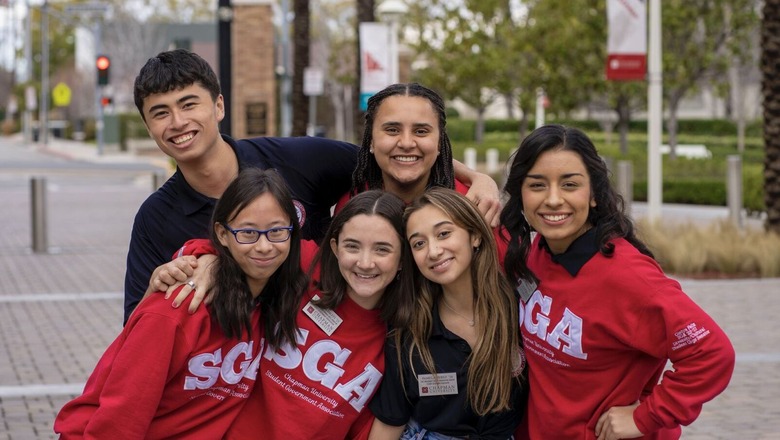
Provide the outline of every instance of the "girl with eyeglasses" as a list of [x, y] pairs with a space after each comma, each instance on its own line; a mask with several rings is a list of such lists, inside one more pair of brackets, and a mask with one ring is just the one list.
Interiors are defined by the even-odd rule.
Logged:
[[[298, 305], [296, 338], [293, 343], [268, 344], [261, 357], [255, 377], [259, 384], [224, 438], [241, 439], [262, 436], [269, 439], [311, 438], [333, 439], [367, 438], [373, 418], [367, 405], [378, 388], [385, 370], [384, 345], [388, 327], [398, 328], [407, 326], [414, 306], [413, 266], [409, 248], [403, 238], [403, 220], [404, 202], [394, 194], [372, 189], [355, 196], [335, 216], [318, 251], [310, 259], [313, 242], [303, 241], [302, 265], [309, 267], [313, 283]], [[212, 251], [204, 240], [192, 240], [183, 247], [181, 254], [200, 257]], [[192, 303], [200, 303], [200, 298], [193, 294]]]
[[221, 438], [247, 401], [253, 389], [264, 343], [279, 346], [296, 341], [295, 317], [298, 303], [308, 283], [299, 263], [301, 258], [300, 231], [293, 202], [284, 182], [276, 172], [245, 168], [227, 188], [217, 203], [212, 217], [211, 246], [216, 249], [216, 261], [212, 264], [215, 295], [212, 303], [191, 315], [184, 309], [172, 308], [162, 295], [151, 295], [139, 305], [118, 337], [107, 349], [86, 384], [83, 394], [65, 405], [55, 419], [54, 430], [64, 438]]

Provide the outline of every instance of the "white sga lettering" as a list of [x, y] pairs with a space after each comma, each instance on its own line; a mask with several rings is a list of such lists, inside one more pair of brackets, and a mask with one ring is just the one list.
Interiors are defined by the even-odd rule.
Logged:
[[545, 341], [551, 346], [571, 356], [581, 359], [587, 359], [588, 355], [583, 352], [582, 343], [583, 320], [567, 308], [563, 311], [563, 315], [551, 332], [547, 333], [551, 322], [550, 315], [553, 299], [543, 295], [537, 288], [526, 304], [519, 303], [519, 320], [527, 332], [537, 336], [540, 340]]
[[[260, 355], [253, 360], [252, 356], [254, 341], [237, 343], [227, 354], [223, 360], [221, 347], [211, 353], [204, 353], [192, 357], [188, 363], [188, 370], [194, 376], [185, 376], [184, 390], [205, 389], [212, 387], [220, 377], [228, 384], [236, 384], [244, 377], [255, 381], [259, 365]], [[263, 340], [258, 352], [262, 351]], [[243, 360], [238, 359], [243, 355]], [[238, 370], [235, 369], [238, 363]]]
[[[364, 407], [380, 382], [382, 375], [370, 362], [366, 364], [363, 371], [355, 377], [345, 382], [338, 383], [346, 371], [342, 368], [352, 353], [349, 349], [343, 348], [334, 341], [325, 339], [315, 342], [302, 353], [300, 348], [305, 346], [309, 331], [301, 328], [296, 338], [297, 347], [291, 347], [288, 343], [277, 349], [269, 346], [262, 357], [285, 369], [291, 370], [301, 366], [304, 374], [311, 380], [320, 383], [324, 386], [336, 392], [356, 410], [361, 411]], [[333, 356], [333, 362], [326, 362], [320, 371], [318, 365], [322, 357], [327, 354]]]

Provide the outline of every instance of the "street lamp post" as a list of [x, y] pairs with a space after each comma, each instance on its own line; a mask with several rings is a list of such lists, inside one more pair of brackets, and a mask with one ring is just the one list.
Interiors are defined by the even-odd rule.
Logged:
[[377, 12], [382, 20], [390, 23], [390, 42], [389, 49], [390, 55], [389, 59], [390, 83], [394, 84], [399, 82], [399, 54], [398, 31], [398, 25], [402, 17], [408, 12], [408, 8], [404, 2], [400, 0], [385, 0], [377, 7]]
[[38, 129], [40, 143], [45, 146], [48, 146], [48, 120], [49, 80], [49, 49], [48, 26], [49, 16], [48, 18], [49, 6], [48, 1], [44, 1], [41, 10], [41, 42], [42, 46], [41, 67], [41, 101], [39, 107], [39, 122]]

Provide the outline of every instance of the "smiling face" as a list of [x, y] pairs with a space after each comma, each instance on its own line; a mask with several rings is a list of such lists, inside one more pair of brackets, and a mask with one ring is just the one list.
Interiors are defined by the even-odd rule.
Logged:
[[359, 214], [345, 222], [338, 236], [338, 240], [332, 238], [330, 242], [331, 249], [338, 261], [339, 269], [347, 284], [346, 294], [354, 301], [363, 308], [370, 310], [375, 308], [387, 287], [394, 279], [400, 268], [401, 250], [402, 243], [391, 223], [382, 216]]
[[[265, 235], [261, 235], [257, 242], [250, 244], [242, 244], [238, 243], [232, 233], [220, 224], [216, 224], [215, 228], [220, 243], [227, 248], [244, 273], [251, 292], [254, 298], [260, 294], [270, 278], [288, 257], [290, 250], [290, 239], [283, 242], [269, 242]], [[291, 225], [291, 220], [271, 193], [265, 192], [256, 198], [240, 211], [232, 216], [228, 226], [233, 229], [248, 228], [262, 230]]]
[[196, 83], [182, 88], [163, 93], [151, 94], [144, 99], [143, 114], [148, 132], [163, 152], [178, 162], [185, 162], [200, 159], [220, 138], [218, 123], [224, 118], [224, 103], [221, 94], [214, 101], [208, 90]]
[[423, 276], [430, 281], [440, 284], [445, 290], [472, 291], [471, 265], [473, 256], [473, 248], [478, 247], [481, 243], [480, 239], [472, 235], [465, 229], [454, 223], [450, 216], [440, 209], [432, 205], [427, 205], [411, 213], [407, 220], [406, 227], [408, 240], [415, 262]]
[[439, 154], [440, 131], [437, 115], [430, 101], [422, 97], [395, 95], [384, 99], [377, 110], [372, 129], [372, 139], [371, 149], [378, 165], [382, 170], [384, 189], [400, 196], [417, 195], [426, 189], [432, 168]]
[[588, 220], [589, 209], [596, 206], [592, 195], [590, 178], [581, 157], [574, 151], [558, 149], [553, 149], [540, 154], [521, 185], [521, 191], [523, 203], [523, 212], [530, 226], [544, 237], [551, 251], [556, 254], [563, 253], [574, 240], [586, 232], [591, 226]]

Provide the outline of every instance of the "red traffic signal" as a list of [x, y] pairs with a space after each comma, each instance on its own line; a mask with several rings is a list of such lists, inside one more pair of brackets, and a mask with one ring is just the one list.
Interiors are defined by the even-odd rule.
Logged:
[[107, 85], [109, 82], [109, 69], [111, 63], [109, 57], [103, 55], [99, 55], [96, 60], [96, 64], [98, 77], [98, 85]]

